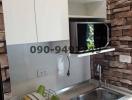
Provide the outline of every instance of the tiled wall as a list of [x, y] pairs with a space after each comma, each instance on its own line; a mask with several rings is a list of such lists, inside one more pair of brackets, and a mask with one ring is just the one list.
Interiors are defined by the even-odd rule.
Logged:
[[[103, 68], [103, 74], [102, 72], [103, 79], [110, 83], [118, 86], [122, 86], [129, 89], [132, 89], [132, 59], [131, 61], [132, 55], [132, 0], [107, 0], [107, 7], [108, 19], [111, 20], [112, 26], [112, 31], [111, 36], [112, 34], [111, 43], [112, 47], [115, 47], [117, 51], [93, 56], [93, 70], [97, 70], [96, 69], [97, 64], [101, 64]], [[120, 60], [120, 57], [121, 59], [123, 54], [123, 59], [126, 58], [128, 59], [125, 61]], [[93, 77], [95, 77], [95, 74], [93, 74]]]
[[[66, 54], [62, 53], [59, 53], [57, 54], [53, 52], [45, 53], [44, 52], [40, 53], [31, 53], [30, 51], [30, 47], [35, 45], [36, 46], [50, 46], [48, 47], [53, 48], [56, 46], [64, 46], [70, 43], [67, 42], [69, 41], [55, 41], [57, 42], [38, 43], [25, 44], [17, 45], [13, 45], [7, 46], [8, 56], [9, 63], [10, 67], [11, 85], [12, 89], [12, 95], [14, 96], [18, 96], [35, 91], [35, 90], [40, 84], [45, 85], [47, 89], [51, 89], [58, 90], [72, 85], [81, 82], [85, 81], [91, 78], [90, 63], [90, 57], [79, 58], [75, 56], [71, 55], [70, 58], [70, 75], [68, 78], [67, 73], [69, 64], [68, 61]], [[46, 71], [47, 74], [41, 77], [39, 77], [37, 76], [38, 70]]]

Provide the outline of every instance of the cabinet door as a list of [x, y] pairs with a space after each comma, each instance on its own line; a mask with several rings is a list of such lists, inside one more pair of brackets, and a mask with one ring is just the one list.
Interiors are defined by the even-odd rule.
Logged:
[[36, 0], [36, 10], [37, 24], [38, 38], [39, 42], [52, 41], [64, 40], [68, 40], [69, 38], [69, 33], [68, 16], [68, 0]]
[[7, 45], [18, 44], [29, 43], [36, 42], [37, 40], [36, 34], [35, 21], [34, 4], [34, 0], [3, 0], [4, 19], [5, 23], [5, 31], [6, 35]]

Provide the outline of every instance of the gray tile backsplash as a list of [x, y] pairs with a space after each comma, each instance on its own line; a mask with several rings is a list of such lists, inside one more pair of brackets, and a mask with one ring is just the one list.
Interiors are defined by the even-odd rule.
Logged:
[[[71, 56], [73, 57], [70, 57], [71, 66], [70, 71], [71, 73], [69, 78], [66, 74], [68, 69], [68, 61], [65, 53], [61, 54], [63, 53], [57, 54], [53, 53], [49, 53], [45, 54], [46, 53], [34, 54], [30, 53], [30, 47], [33, 45], [37, 45], [48, 46], [51, 48], [58, 45], [62, 46], [70, 44], [66, 41], [62, 41], [58, 42], [40, 43], [35, 44], [31, 44], [13, 45], [7, 46], [8, 56], [10, 68], [11, 83], [13, 96], [20, 95], [24, 95], [22, 94], [28, 93], [35, 90], [39, 84], [44, 84], [48, 90], [50, 87], [51, 89], [58, 90], [71, 85], [87, 80], [91, 78], [90, 67], [90, 57], [78, 58]], [[37, 72], [38, 70], [42, 70], [46, 71], [46, 74], [42, 77], [37, 77]], [[63, 68], [57, 66], [59, 66], [59, 59], [61, 59], [62, 60], [60, 66], [62, 65], [63, 65]]]

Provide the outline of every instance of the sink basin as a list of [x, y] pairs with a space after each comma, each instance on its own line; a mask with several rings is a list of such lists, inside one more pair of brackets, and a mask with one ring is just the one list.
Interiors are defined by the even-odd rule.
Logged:
[[124, 95], [121, 94], [111, 90], [104, 88], [99, 88], [95, 89], [91, 91], [85, 93], [71, 99], [72, 100], [117, 100], [124, 96]]

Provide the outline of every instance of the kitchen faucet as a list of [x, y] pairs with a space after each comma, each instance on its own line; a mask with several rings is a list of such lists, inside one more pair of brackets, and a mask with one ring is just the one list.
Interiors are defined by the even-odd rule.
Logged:
[[100, 64], [98, 64], [97, 67], [97, 71], [99, 74], [99, 87], [101, 87], [102, 81], [102, 68]]

